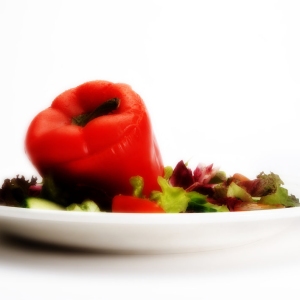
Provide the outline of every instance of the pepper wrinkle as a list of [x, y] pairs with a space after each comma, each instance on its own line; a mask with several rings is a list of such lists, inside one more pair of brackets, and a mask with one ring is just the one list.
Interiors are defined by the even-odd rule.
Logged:
[[[152, 190], [160, 189], [157, 180], [158, 176], [162, 176], [164, 168], [160, 152], [156, 142], [151, 123], [146, 107], [142, 99], [129, 85], [97, 80], [84, 83], [78, 86], [65, 91], [54, 99], [50, 107], [38, 114], [33, 120], [29, 126], [25, 141], [26, 153], [42, 177], [51, 176], [57, 181], [68, 184], [79, 184], [88, 185], [99, 188], [111, 195], [120, 194], [131, 194], [131, 188], [129, 180], [132, 176], [140, 176], [144, 178], [145, 184], [144, 191], [145, 195], [150, 194]], [[88, 116], [83, 127], [72, 124], [72, 120], [84, 115]], [[100, 114], [93, 114], [101, 106]]]
[[114, 155], [120, 155], [120, 153], [126, 153], [128, 147], [135, 147], [135, 141], [134, 137], [138, 136], [137, 135], [137, 130], [135, 126], [131, 125], [126, 128], [125, 133], [122, 140], [121, 140], [117, 143], [113, 145], [112, 144], [111, 150]]

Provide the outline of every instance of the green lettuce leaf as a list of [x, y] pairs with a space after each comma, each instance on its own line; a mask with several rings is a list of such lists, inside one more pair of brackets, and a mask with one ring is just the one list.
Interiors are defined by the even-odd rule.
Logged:
[[195, 191], [187, 192], [184, 188], [180, 187], [175, 187], [169, 184], [168, 180], [162, 177], [158, 177], [158, 182], [161, 188], [161, 192], [157, 191], [153, 192], [150, 199], [157, 201], [158, 205], [159, 205], [163, 208], [165, 212], [170, 213], [183, 213], [187, 211], [192, 212], [217, 212], [228, 211], [227, 206], [220, 206], [212, 204], [207, 201], [207, 196], [201, 194]]
[[170, 213], [178, 213], [185, 212], [187, 208], [190, 198], [187, 193], [183, 188], [179, 187], [175, 187], [171, 186], [165, 178], [159, 176], [158, 178], [158, 182], [161, 188], [162, 192], [154, 191], [151, 196], [151, 199], [155, 200], [164, 210], [165, 212]]
[[229, 211], [226, 205], [217, 205], [209, 203], [206, 196], [201, 194], [197, 192], [189, 192], [190, 199], [187, 210], [191, 212], [201, 213], [210, 212], [227, 212]]
[[271, 194], [261, 197], [259, 203], [265, 204], [274, 205], [280, 204], [285, 206], [286, 207], [292, 207], [299, 206], [299, 200], [293, 195], [289, 195], [288, 190], [282, 187], [277, 187], [277, 189], [275, 193]]

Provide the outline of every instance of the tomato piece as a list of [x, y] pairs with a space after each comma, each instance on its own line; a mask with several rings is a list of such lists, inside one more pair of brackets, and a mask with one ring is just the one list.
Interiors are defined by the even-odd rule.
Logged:
[[252, 203], [240, 201], [242, 202], [238, 203], [237, 203], [232, 211], [247, 211], [260, 210], [275, 209], [284, 208], [284, 206], [280, 204], [273, 205], [258, 203]]
[[236, 173], [231, 177], [239, 181], [243, 182], [245, 181], [249, 181], [249, 178], [248, 178], [242, 174], [238, 173]]
[[112, 212], [123, 213], [165, 213], [165, 211], [156, 203], [148, 199], [139, 198], [134, 196], [118, 195], [113, 198], [112, 203]]

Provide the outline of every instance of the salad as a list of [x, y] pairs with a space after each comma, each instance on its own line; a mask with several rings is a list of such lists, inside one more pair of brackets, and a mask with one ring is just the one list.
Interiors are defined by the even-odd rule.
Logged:
[[10, 179], [5, 179], [0, 190], [0, 205], [27, 208], [49, 209], [73, 211], [109, 212], [118, 213], [191, 213], [228, 212], [284, 208], [299, 206], [299, 199], [289, 193], [280, 177], [275, 173], [266, 174], [262, 171], [255, 179], [250, 179], [241, 174], [228, 175], [214, 166], [200, 164], [193, 170], [182, 159], [173, 167], [165, 166], [151, 125], [151, 121], [143, 100], [129, 85], [98, 80], [88, 82], [67, 90], [55, 98], [50, 106], [38, 114], [29, 125], [25, 141], [25, 149], [28, 156], [42, 178], [40, 183], [34, 175], [30, 180], [20, 176]]
[[73, 211], [139, 213], [193, 213], [249, 211], [256, 210], [286, 208], [299, 206], [299, 199], [288, 193], [287, 189], [283, 187], [283, 182], [278, 175], [273, 173], [267, 174], [261, 173], [254, 179], [249, 179], [238, 173], [227, 177], [225, 172], [213, 167], [213, 165], [206, 166], [199, 164], [193, 172], [185, 162], [181, 161], [174, 168], [166, 167], [164, 177], [158, 176], [159, 189], [152, 192], [148, 198], [143, 193], [144, 179], [139, 176], [131, 177], [132, 193], [128, 195], [119, 194], [110, 198], [102, 191], [96, 188], [79, 185], [73, 186], [63, 186], [54, 182], [53, 178], [44, 178], [43, 183], [38, 183], [36, 176], [27, 181], [23, 176], [5, 180], [0, 191], [0, 205], [28, 208], [49, 209]]

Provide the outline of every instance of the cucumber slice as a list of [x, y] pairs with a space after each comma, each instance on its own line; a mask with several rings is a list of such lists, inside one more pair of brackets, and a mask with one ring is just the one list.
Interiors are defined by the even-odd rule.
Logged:
[[36, 198], [30, 197], [25, 200], [25, 207], [28, 208], [35, 209], [54, 210], [65, 210], [65, 208], [64, 207], [57, 204], [48, 200], [40, 198]]
[[86, 200], [79, 204], [74, 203], [65, 208], [67, 209], [66, 210], [71, 211], [75, 211], [92, 212], [100, 212], [100, 208], [98, 206], [94, 201], [90, 200]]

